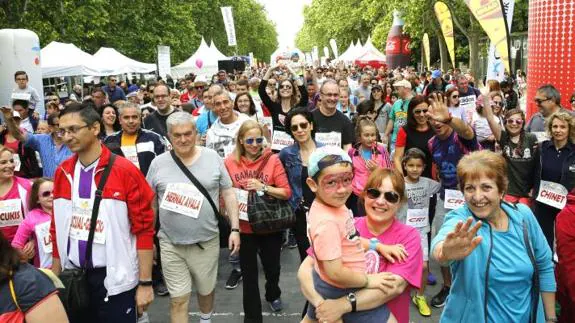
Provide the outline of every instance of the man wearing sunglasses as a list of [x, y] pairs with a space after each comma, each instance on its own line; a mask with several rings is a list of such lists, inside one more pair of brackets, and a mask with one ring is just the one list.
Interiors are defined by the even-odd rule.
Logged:
[[545, 126], [545, 119], [552, 115], [554, 113], [559, 111], [566, 112], [575, 116], [575, 112], [562, 108], [560, 104], [561, 100], [561, 96], [558, 90], [551, 84], [546, 84], [539, 87], [537, 90], [534, 101], [540, 111], [532, 115], [525, 129], [529, 132], [536, 133], [543, 133], [546, 131]]
[[108, 80], [108, 85], [107, 85], [101, 88], [107, 95], [110, 102], [110, 103], [114, 103], [115, 101], [122, 100], [126, 100], [125, 92], [124, 91], [120, 86], [117, 86], [117, 79], [115, 76], [111, 76]]

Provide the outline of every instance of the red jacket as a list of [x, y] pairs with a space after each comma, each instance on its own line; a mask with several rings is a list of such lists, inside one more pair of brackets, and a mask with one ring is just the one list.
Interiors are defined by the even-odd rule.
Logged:
[[575, 205], [568, 202], [564, 209], [558, 215], [556, 219], [556, 249], [559, 260], [556, 270], [557, 280], [557, 297], [561, 307], [561, 313], [560, 322], [572, 322], [575, 316]]

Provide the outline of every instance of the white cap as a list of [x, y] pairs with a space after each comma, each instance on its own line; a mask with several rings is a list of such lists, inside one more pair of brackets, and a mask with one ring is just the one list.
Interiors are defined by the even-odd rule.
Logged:
[[395, 87], [404, 87], [410, 89], [412, 89], [411, 83], [409, 81], [405, 80], [401, 80], [396, 82], [392, 85]]

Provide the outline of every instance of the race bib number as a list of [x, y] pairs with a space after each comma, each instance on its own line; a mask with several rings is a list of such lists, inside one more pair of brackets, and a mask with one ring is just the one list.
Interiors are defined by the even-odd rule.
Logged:
[[321, 143], [327, 146], [335, 146], [339, 148], [341, 148], [341, 133], [339, 132], [331, 132], [327, 133], [317, 133], [315, 134], [315, 138], [318, 143]]
[[11, 199], [7, 200], [0, 201], [0, 227], [6, 227], [19, 225], [23, 221], [23, 216], [21, 206], [21, 199]]
[[[70, 238], [82, 241], [88, 241], [89, 232], [90, 230], [93, 200], [89, 199], [79, 198], [74, 201], [72, 215], [70, 233]], [[105, 225], [103, 220], [98, 216], [94, 233], [94, 243], [105, 244]]]
[[559, 209], [563, 209], [566, 204], [566, 197], [568, 193], [567, 189], [561, 184], [542, 180], [540, 184], [539, 192], [536, 200], [540, 202]]
[[275, 130], [274, 132], [273, 130], [272, 144], [271, 149], [279, 151], [286, 147], [291, 145], [294, 143], [294, 139], [288, 134], [285, 132], [277, 130]]
[[52, 249], [53, 250], [51, 237], [49, 231], [50, 225], [51, 223], [52, 222], [49, 221], [35, 225], [35, 232], [37, 240], [37, 242], [42, 248], [45, 253], [52, 253]]
[[16, 93], [12, 93], [11, 97], [12, 101], [17, 100], [21, 100], [30, 101], [31, 97], [31, 94], [29, 93], [18, 93], [14, 92]]
[[447, 209], [456, 209], [465, 204], [465, 201], [462, 192], [458, 190], [454, 190], [446, 189], [445, 191], [444, 208]]
[[407, 217], [406, 224], [413, 227], [418, 228], [426, 228], [429, 224], [429, 210], [430, 209], [427, 208], [423, 209], [408, 209], [407, 212]]
[[16, 171], [20, 171], [21, 167], [21, 160], [19, 155], [15, 153], [12, 155], [13, 157], [15, 168], [14, 170]]
[[369, 250], [365, 252], [366, 269], [366, 273], [369, 274], [375, 274], [379, 272], [380, 262], [380, 255], [374, 250]]
[[538, 141], [538, 143], [540, 143], [542, 142], [550, 139], [547, 133], [545, 132], [532, 132], [536, 137]]
[[172, 183], [168, 184], [160, 205], [161, 208], [167, 210], [187, 216], [194, 218], [198, 218], [199, 214], [204, 198], [203, 194], [193, 185], [184, 183]]
[[121, 148], [122, 152], [124, 155], [124, 157], [134, 164], [138, 169], [140, 168], [136, 146], [122, 146]]
[[474, 95], [468, 95], [470, 96], [460, 97], [460, 107], [462, 107], [465, 113], [466, 120], [472, 120], [473, 115], [476, 110], [476, 96]]
[[245, 190], [241, 189], [235, 188], [235, 191], [238, 202], [239, 216], [239, 220], [249, 221], [248, 214], [248, 205], [247, 207], [248, 196], [249, 192]]

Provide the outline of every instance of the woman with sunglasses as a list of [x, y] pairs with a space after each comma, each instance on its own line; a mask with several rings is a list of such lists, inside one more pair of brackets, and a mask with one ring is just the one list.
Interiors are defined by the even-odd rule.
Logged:
[[289, 203], [296, 216], [296, 223], [293, 231], [297, 245], [301, 262], [307, 255], [307, 250], [310, 245], [307, 237], [306, 214], [313, 201], [315, 196], [306, 182], [307, 177], [307, 169], [309, 157], [317, 148], [323, 145], [314, 141], [315, 126], [313, 115], [305, 108], [301, 107], [291, 110], [286, 117], [286, 125], [289, 135], [294, 139], [294, 143], [280, 151], [279, 157], [286, 171], [292, 193]]
[[[281, 291], [279, 287], [280, 265], [280, 259], [283, 231], [260, 233], [254, 233], [251, 228], [247, 216], [247, 191], [256, 191], [260, 194], [265, 194], [280, 200], [288, 200], [292, 194], [284, 168], [277, 155], [272, 153], [269, 148], [264, 148], [263, 126], [252, 120], [248, 120], [243, 123], [238, 131], [234, 153], [227, 157], [224, 162], [236, 189], [240, 206], [240, 236], [241, 240], [240, 261], [243, 280], [243, 307], [245, 314], [245, 322], [262, 322], [262, 309], [258, 284], [258, 269], [257, 260], [259, 254], [266, 277], [266, 299], [274, 313], [282, 310]], [[246, 211], [242, 212], [242, 204], [245, 204]]]
[[13, 247], [20, 250], [25, 246], [28, 241], [35, 241], [35, 250], [34, 265], [39, 268], [46, 268], [50, 269], [52, 266], [52, 243], [49, 231], [51, 220], [53, 196], [53, 181], [48, 178], [40, 178], [35, 180], [32, 185], [28, 199], [28, 205], [30, 210], [23, 221], [20, 225], [12, 242]]
[[[483, 149], [487, 149], [495, 152], [495, 143], [496, 139], [489, 125], [489, 121], [495, 122], [502, 126], [503, 122], [499, 115], [501, 113], [503, 104], [503, 98], [500, 92], [495, 91], [488, 94], [487, 97], [489, 97], [488, 105], [479, 105], [473, 115], [470, 124], [476, 134], [477, 138]], [[486, 110], [492, 109], [489, 119], [488, 119]]]
[[453, 86], [448, 89], [445, 93], [446, 100], [449, 111], [453, 117], [457, 117], [467, 123], [465, 111], [463, 107], [460, 107], [459, 95], [459, 91], [457, 87]]
[[[294, 71], [288, 66], [278, 65], [268, 69], [259, 86], [258, 93], [263, 103], [271, 113], [273, 125], [273, 132], [279, 131], [286, 133], [285, 123], [285, 119], [289, 111], [296, 106], [307, 106], [308, 100], [307, 90], [302, 81]], [[266, 91], [267, 85], [272, 73], [282, 69], [286, 70], [291, 75], [291, 79], [286, 79], [279, 82], [279, 92], [277, 100], [272, 100]]]
[[543, 233], [530, 209], [522, 204], [510, 204], [502, 200], [507, 189], [507, 168], [505, 160], [501, 155], [490, 151], [483, 150], [464, 156], [457, 166], [457, 175], [465, 203], [464, 205], [448, 213], [443, 224], [432, 242], [431, 253], [438, 262], [449, 265], [454, 278], [440, 322], [557, 322], [555, 311], [555, 297], [556, 285], [551, 250], [547, 244]]
[[383, 89], [380, 85], [372, 86], [370, 99], [373, 103], [374, 109], [377, 114], [374, 120], [376, 123], [378, 130], [379, 134], [384, 134], [386, 129], [389, 116], [389, 112], [392, 106], [384, 100]]
[[[417, 229], [397, 221], [396, 215], [402, 205], [407, 201], [405, 193], [405, 183], [402, 175], [394, 169], [387, 169], [379, 168], [371, 174], [362, 193], [362, 199], [366, 212], [366, 217], [355, 218], [355, 226], [360, 237], [368, 241], [366, 255], [369, 260], [367, 273], [381, 273], [388, 276], [386, 287], [390, 289], [385, 294], [375, 289], [362, 289], [354, 292], [347, 296], [336, 299], [323, 299], [313, 287], [312, 273], [315, 259], [309, 257], [301, 264], [298, 275], [304, 296], [316, 307], [316, 315], [319, 322], [335, 322], [345, 314], [352, 311], [353, 302], [357, 308], [364, 310], [378, 307], [382, 304], [386, 304], [399, 323], [408, 323], [410, 310], [410, 288], [420, 288], [423, 265], [420, 236]], [[384, 246], [394, 248], [399, 248], [404, 256], [402, 261], [395, 260], [388, 257], [380, 258], [379, 254]]]
[[[497, 142], [501, 148], [502, 154], [507, 163], [507, 171], [509, 178], [509, 185], [504, 199], [511, 203], [522, 203], [527, 205], [531, 205], [531, 200], [530, 196], [533, 184], [537, 161], [535, 157], [539, 152], [537, 137], [533, 134], [525, 131], [524, 127], [525, 123], [525, 115], [523, 111], [519, 109], [511, 109], [505, 113], [504, 126], [503, 128], [494, 116], [492, 109], [485, 109], [485, 117], [489, 122], [489, 126]], [[490, 101], [489, 96], [484, 96], [485, 101], [483, 105], [488, 106]]]

